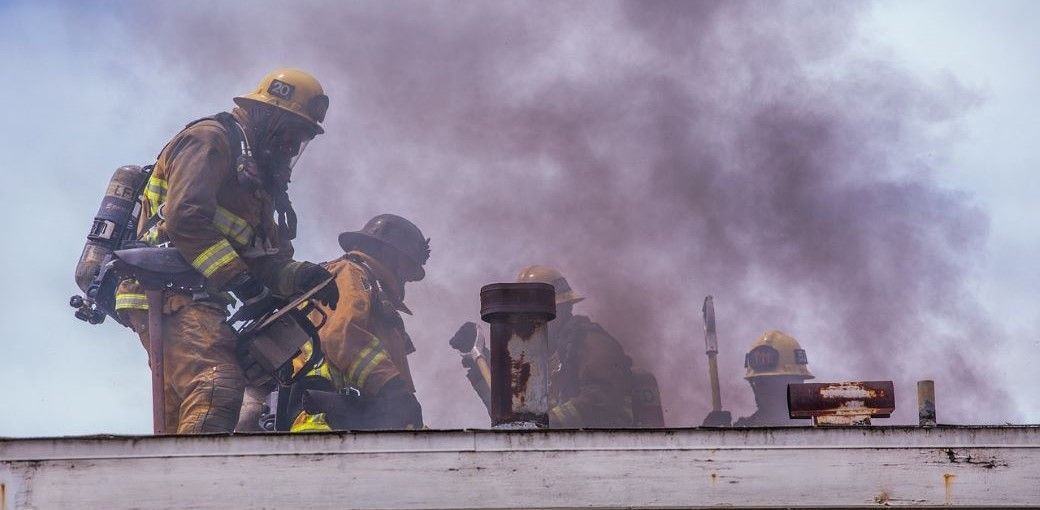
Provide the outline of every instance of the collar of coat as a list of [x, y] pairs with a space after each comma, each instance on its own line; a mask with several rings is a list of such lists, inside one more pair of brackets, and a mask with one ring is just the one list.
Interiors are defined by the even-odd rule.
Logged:
[[378, 260], [360, 251], [352, 251], [347, 253], [347, 257], [360, 261], [365, 268], [371, 272], [373, 277], [378, 281], [382, 289], [392, 301], [393, 306], [399, 311], [411, 315], [414, 313], [403, 303], [404, 289], [404, 283], [396, 277], [395, 273], [388, 268]]

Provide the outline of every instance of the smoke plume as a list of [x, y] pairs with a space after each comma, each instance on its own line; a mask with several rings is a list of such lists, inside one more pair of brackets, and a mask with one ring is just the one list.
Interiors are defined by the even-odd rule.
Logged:
[[750, 389], [743, 380], [743, 352], [767, 329], [780, 329], [798, 338], [819, 381], [895, 379], [899, 406], [894, 422], [914, 421], [914, 380], [936, 379], [941, 422], [987, 422], [1015, 418], [1002, 391], [988, 383], [989, 351], [1002, 342], [999, 330], [979, 311], [966, 280], [986, 238], [987, 219], [964, 193], [941, 188], [935, 180], [952, 127], [978, 100], [954, 81], [928, 82], [896, 64], [858, 27], [863, 5], [846, 3], [653, 1], [624, 3], [591, 2], [491, 3], [474, 2], [326, 3], [174, 4], [135, 6], [122, 16], [141, 27], [141, 43], [172, 66], [169, 77], [206, 100], [247, 91], [268, 70], [279, 66], [304, 67], [322, 80], [332, 100], [326, 134], [311, 144], [298, 169], [292, 192], [301, 217], [300, 254], [317, 260], [338, 257], [337, 232], [357, 229], [372, 215], [388, 211], [409, 217], [433, 240], [427, 279], [409, 287], [408, 303], [417, 314], [406, 322], [419, 350], [411, 359], [427, 420], [434, 427], [485, 426], [488, 422], [447, 341], [460, 323], [477, 318], [478, 290], [484, 283], [512, 280], [523, 265], [556, 265], [587, 299], [575, 309], [607, 327], [637, 363], [658, 375], [669, 426], [698, 425], [709, 408], [700, 308], [705, 294], [716, 296], [724, 405], [738, 417], [754, 411]]

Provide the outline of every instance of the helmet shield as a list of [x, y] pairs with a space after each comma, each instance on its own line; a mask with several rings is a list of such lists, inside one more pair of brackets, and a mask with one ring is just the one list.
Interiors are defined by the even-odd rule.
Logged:
[[269, 175], [274, 177], [276, 181], [287, 183], [292, 171], [306, 147], [316, 134], [312, 127], [287, 113], [275, 110], [271, 111], [269, 106], [259, 106], [259, 111], [265, 112], [260, 117], [257, 126], [263, 134], [260, 139], [257, 154], [262, 165]]
[[295, 155], [291, 156], [288, 165], [289, 170], [292, 171], [298, 161], [302, 155], [310, 141], [309, 139], [303, 141], [299, 144]]

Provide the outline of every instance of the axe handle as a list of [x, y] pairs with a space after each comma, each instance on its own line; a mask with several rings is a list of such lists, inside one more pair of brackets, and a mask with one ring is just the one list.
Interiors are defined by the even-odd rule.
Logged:
[[480, 398], [487, 409], [490, 417], [491, 409], [491, 405], [490, 396], [491, 392], [489, 379], [487, 378], [489, 373], [487, 359], [482, 356], [476, 358], [472, 358], [473, 363], [468, 366], [466, 376], [474, 390]]
[[475, 359], [478, 368], [489, 390], [491, 386], [491, 376], [489, 363], [485, 357], [482, 355]]
[[717, 359], [717, 354], [714, 352], [708, 352], [709, 373], [712, 399], [712, 407], [713, 411], [722, 411]]
[[162, 290], [147, 290], [146, 294], [149, 307], [148, 318], [149, 357], [151, 371], [153, 423], [153, 430], [155, 434], [166, 434], [165, 407], [164, 356], [162, 328], [163, 314], [163, 295]]

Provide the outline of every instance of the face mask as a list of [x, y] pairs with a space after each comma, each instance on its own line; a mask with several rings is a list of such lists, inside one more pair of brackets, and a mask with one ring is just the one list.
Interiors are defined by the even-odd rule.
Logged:
[[270, 176], [279, 184], [287, 184], [292, 171], [312, 137], [301, 135], [307, 131], [300, 127], [289, 127], [279, 132], [276, 132], [272, 139], [262, 151], [261, 163]]

